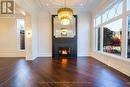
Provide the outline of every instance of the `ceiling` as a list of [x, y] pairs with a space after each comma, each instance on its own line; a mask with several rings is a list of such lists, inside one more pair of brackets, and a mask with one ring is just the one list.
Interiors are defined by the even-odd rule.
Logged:
[[[48, 13], [55, 14], [56, 14], [56, 11], [57, 9], [65, 6], [65, 0], [28, 0], [28, 2], [31, 8], [37, 9], [38, 11], [41, 10], [39, 11], [44, 10], [42, 11], [46, 10], [50, 12]], [[93, 11], [100, 2], [104, 0], [66, 0], [66, 6], [71, 8], [73, 9], [75, 14], [82, 12], [89, 12]], [[0, 13], [0, 17], [7, 17], [18, 16], [16, 15], [20, 16], [24, 16], [25, 14], [25, 12], [17, 5], [16, 4], [15, 11], [15, 15], [1, 15]]]
[[[71, 8], [76, 12], [84, 11], [85, 12], [90, 12], [103, 0], [66, 0], [66, 6]], [[38, 7], [46, 9], [51, 13], [56, 13], [56, 10], [61, 7], [64, 7], [65, 5], [65, 0], [33, 0], [38, 6]]]

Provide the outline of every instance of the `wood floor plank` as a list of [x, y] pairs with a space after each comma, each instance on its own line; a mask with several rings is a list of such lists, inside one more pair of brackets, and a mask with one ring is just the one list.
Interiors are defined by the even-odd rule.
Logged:
[[130, 77], [127, 76], [98, 61], [90, 57], [83, 57], [85, 58], [69, 59], [65, 59], [67, 58], [62, 59], [42, 58], [38, 58], [35, 60], [31, 62], [29, 60], [28, 62], [23, 59], [12, 59], [8, 58], [4, 59], [0, 59], [0, 87], [130, 87]]

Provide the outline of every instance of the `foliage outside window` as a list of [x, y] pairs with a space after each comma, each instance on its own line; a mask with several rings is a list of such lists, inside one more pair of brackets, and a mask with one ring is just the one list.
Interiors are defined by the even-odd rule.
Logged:
[[101, 47], [99, 46], [101, 45], [100, 42], [101, 38], [100, 37], [100, 30], [101, 32], [100, 28], [100, 27], [96, 29], [96, 46], [98, 47], [96, 47], [99, 52]]
[[120, 19], [104, 26], [103, 29], [103, 51], [109, 53], [116, 54], [117, 55], [121, 55], [121, 42], [122, 28], [122, 19]]
[[127, 47], [128, 45], [127, 50], [127, 57], [130, 58], [130, 15], [128, 15], [127, 19], [128, 23], [127, 21], [127, 26], [128, 30], [127, 28], [128, 32], [128, 43]]

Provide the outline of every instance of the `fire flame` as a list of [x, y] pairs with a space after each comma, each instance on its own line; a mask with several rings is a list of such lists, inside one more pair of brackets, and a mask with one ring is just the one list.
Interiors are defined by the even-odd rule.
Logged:
[[62, 50], [62, 54], [65, 55], [69, 54], [68, 53], [67, 50]]

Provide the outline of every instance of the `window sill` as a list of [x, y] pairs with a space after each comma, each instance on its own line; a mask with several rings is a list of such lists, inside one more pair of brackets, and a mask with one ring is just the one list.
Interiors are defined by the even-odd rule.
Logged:
[[128, 62], [130, 62], [130, 58], [128, 58], [120, 56], [113, 54], [108, 53], [99, 51], [96, 51], [96, 53], [101, 54], [105, 56], [117, 59], [122, 60]]
[[25, 52], [25, 50], [18, 50], [21, 52]]

